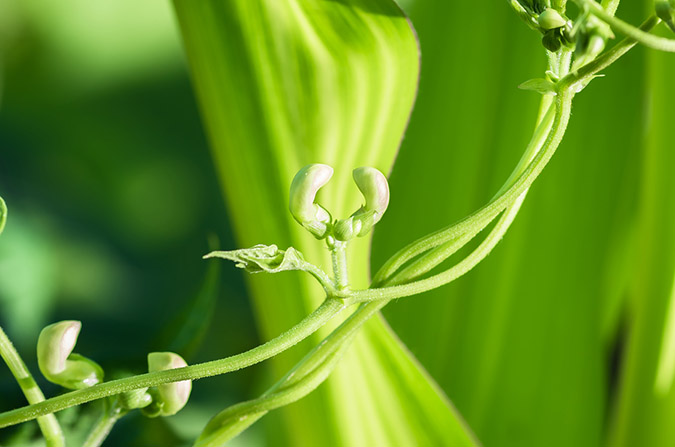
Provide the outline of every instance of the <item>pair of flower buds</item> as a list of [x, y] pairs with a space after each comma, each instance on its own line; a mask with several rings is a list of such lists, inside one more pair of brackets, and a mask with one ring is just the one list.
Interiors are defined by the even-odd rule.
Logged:
[[[73, 352], [81, 327], [81, 321], [62, 321], [48, 326], [41, 331], [37, 345], [38, 366], [45, 378], [51, 382], [70, 389], [80, 389], [92, 386], [103, 380], [103, 370], [96, 362]], [[142, 408], [145, 415], [151, 417], [173, 415], [183, 408], [189, 397], [191, 390], [191, 380], [159, 385], [155, 390], [146, 388], [123, 393], [119, 397], [120, 406], [128, 410]], [[154, 372], [188, 366], [183, 358], [173, 352], [153, 352], [148, 355], [148, 372]]]
[[360, 167], [353, 170], [353, 179], [365, 199], [365, 205], [362, 206], [348, 218], [333, 221], [331, 214], [323, 207], [314, 202], [318, 191], [329, 181], [333, 174], [333, 168], [324, 164], [312, 164], [304, 167], [297, 173], [292, 182], [290, 192], [289, 209], [295, 220], [299, 223], [318, 239], [322, 239], [332, 237], [339, 241], [347, 241], [355, 237], [365, 236], [382, 217], [388, 206], [389, 200], [389, 187], [385, 176], [377, 169], [370, 167]]

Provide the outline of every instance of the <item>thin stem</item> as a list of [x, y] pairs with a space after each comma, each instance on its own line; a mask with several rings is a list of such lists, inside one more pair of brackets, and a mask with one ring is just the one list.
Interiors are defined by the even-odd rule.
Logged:
[[104, 413], [85, 441], [82, 447], [100, 447], [109, 434], [116, 422], [128, 412], [124, 410], [115, 401], [104, 412]]
[[[636, 40], [630, 37], [627, 37], [593, 61], [570, 73], [558, 82], [561, 89], [570, 89], [577, 90], [576, 85], [585, 83], [601, 71], [608, 67], [625, 54], [637, 44]], [[640, 27], [641, 30], [646, 31], [650, 30], [659, 23], [659, 19], [655, 16], [650, 16]]]
[[347, 306], [341, 299], [328, 298], [313, 312], [291, 329], [266, 343], [243, 353], [229, 357], [186, 367], [149, 373], [103, 383], [92, 387], [74, 391], [25, 407], [13, 410], [0, 414], [0, 428], [24, 422], [40, 416], [60, 411], [67, 408], [105, 397], [136, 389], [185, 380], [194, 380], [235, 371], [261, 362], [282, 352], [308, 337], [330, 320]]
[[389, 301], [393, 299], [419, 294], [442, 286], [451, 282], [470, 271], [488, 255], [501, 239], [517, 214], [525, 196], [526, 191], [507, 210], [497, 223], [494, 229], [472, 253], [461, 261], [446, 271], [425, 279], [402, 285], [371, 289], [355, 292], [352, 298], [354, 302], [365, 302], [379, 300]]
[[346, 289], [349, 287], [349, 282], [346, 257], [346, 252], [347, 242], [335, 241], [331, 248], [331, 255], [335, 281], [335, 286], [339, 292]]
[[[439, 246], [408, 265], [402, 270], [392, 276], [380, 278], [380, 281], [386, 280], [388, 285], [397, 285], [407, 283], [428, 272], [455, 253], [486, 227], [488, 223], [477, 228], [471, 232], [465, 234], [458, 238], [450, 240], [444, 244]], [[542, 99], [535, 131], [526, 149], [518, 164], [497, 194], [495, 198], [505, 192], [524, 171], [545, 143], [550, 131], [555, 115], [555, 108], [552, 104], [552, 96], [546, 94]], [[561, 65], [560, 58], [555, 58], [551, 63], [551, 68], [557, 68]], [[375, 282], [371, 287], [380, 287], [384, 284]]]
[[616, 9], [617, 11], [620, 1], [621, 0], [602, 0], [601, 5], [602, 8], [609, 14], [613, 16], [616, 14]]
[[[356, 302], [362, 302], [374, 300], [388, 300], [421, 293], [445, 285], [470, 270], [488, 254], [501, 237], [493, 232], [486, 239], [474, 252], [461, 262], [450, 269], [444, 272], [422, 280], [407, 284], [389, 287], [370, 289], [355, 292], [351, 298]], [[544, 146], [533, 161], [509, 190], [500, 197], [514, 197], [522, 202], [523, 195], [548, 162], [560, 143], [565, 132], [569, 119], [573, 94], [570, 90], [564, 89], [559, 91], [556, 97], [556, 112], [554, 122], [550, 133]], [[498, 223], [496, 228], [504, 225], [506, 213]]]
[[615, 30], [625, 35], [634, 39], [638, 42], [648, 47], [659, 50], [669, 52], [675, 52], [675, 40], [659, 37], [646, 32], [615, 17], [603, 9], [601, 5], [592, 0], [574, 0], [581, 6], [587, 7], [591, 13], [607, 23]]
[[307, 272], [315, 278], [320, 284], [323, 288], [327, 295], [331, 296], [335, 292], [333, 283], [326, 273], [321, 269], [314, 265], [308, 262], [303, 262], [303, 270]]
[[[8, 366], [30, 405], [45, 401], [45, 397], [8, 337], [0, 326], [0, 355]], [[61, 447], [65, 445], [63, 434], [55, 415], [49, 414], [38, 418], [38, 423], [45, 439], [47, 447]]]
[[[374, 282], [381, 285], [386, 278], [390, 277], [402, 266], [411, 259], [450, 240], [458, 238], [464, 234], [472, 232], [476, 234], [498, 216], [501, 212], [521, 195], [531, 185], [547, 164], [560, 141], [565, 129], [557, 129], [557, 131], [548, 134], [542, 133], [538, 135], [547, 135], [544, 143], [548, 149], [538, 151], [532, 161], [507, 188], [502, 188], [492, 201], [477, 211], [456, 223], [420, 239], [408, 245], [391, 257], [381, 268], [375, 276]], [[557, 96], [556, 103], [562, 95], [568, 95], [566, 91], [560, 91]], [[546, 129], [543, 121], [537, 131]], [[562, 117], [556, 116], [556, 120]]]
[[321, 363], [308, 372], [295, 375], [295, 368], [268, 390], [259, 398], [233, 405], [224, 410], [213, 418], [208, 424], [195, 444], [196, 447], [218, 447], [235, 437], [270, 411], [277, 408], [287, 405], [304, 397], [315, 389], [328, 377], [344, 354], [350, 343], [342, 343], [338, 348], [322, 359]]

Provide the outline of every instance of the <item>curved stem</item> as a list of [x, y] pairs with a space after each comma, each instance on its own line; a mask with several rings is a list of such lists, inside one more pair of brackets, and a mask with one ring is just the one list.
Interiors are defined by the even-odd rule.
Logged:
[[102, 417], [98, 422], [85, 441], [82, 447], [97, 447], [101, 446], [109, 434], [116, 422], [128, 412], [118, 406], [117, 401], [116, 401], [110, 405], [110, 408], [106, 408]]
[[[376, 286], [380, 285], [409, 260], [450, 240], [460, 238], [466, 233], [474, 232], [476, 234], [498, 216], [507, 206], [518, 198], [533, 182], [543, 169], [552, 156], [564, 133], [569, 115], [565, 118], [565, 126], [561, 127], [560, 117], [557, 110], [552, 127], [557, 132], [546, 132], [547, 128], [546, 119], [538, 126], [533, 141], [543, 138], [544, 149], [536, 151], [536, 155], [524, 170], [521, 165], [516, 169], [522, 171], [511, 184], [501, 190], [492, 201], [474, 213], [454, 224], [420, 239], [408, 245], [393, 256], [380, 268], [373, 281]], [[560, 103], [560, 96], [573, 95], [567, 90], [561, 89], [556, 98], [556, 104]], [[570, 105], [571, 97], [566, 102]]]
[[[45, 397], [13, 345], [2, 328], [0, 326], [0, 355], [8, 366], [29, 403], [34, 404], [45, 401]], [[55, 415], [50, 414], [38, 418], [38, 423], [41, 431], [46, 441], [47, 447], [61, 447], [65, 445], [63, 434]]]
[[601, 5], [601, 6], [607, 13], [612, 15], [613, 17], [615, 14], [620, 2], [620, 0], [602, 0]]
[[470, 255], [446, 271], [425, 279], [406, 284], [388, 287], [371, 289], [355, 292], [352, 298], [355, 302], [364, 302], [382, 300], [388, 301], [397, 298], [419, 294], [442, 286], [451, 282], [470, 271], [487, 256], [502, 238], [518, 212], [526, 193], [526, 191], [507, 210], [487, 237]]
[[304, 397], [318, 387], [328, 377], [342, 357], [350, 343], [343, 343], [322, 360], [322, 362], [310, 371], [298, 375], [296, 380], [294, 376], [295, 369], [285, 376], [259, 398], [237, 404], [227, 408], [210, 420], [194, 447], [218, 447], [235, 437], [271, 410], [290, 404]]
[[675, 40], [659, 37], [646, 32], [615, 17], [606, 11], [598, 4], [592, 0], [575, 0], [580, 6], [587, 7], [591, 13], [607, 23], [615, 30], [627, 36], [648, 47], [659, 50], [669, 52], [675, 52]]
[[71, 392], [25, 407], [0, 414], [0, 428], [10, 426], [94, 400], [132, 390], [161, 384], [186, 380], [194, 380], [235, 371], [263, 361], [282, 352], [308, 337], [347, 306], [341, 299], [328, 298], [313, 312], [291, 329], [266, 343], [243, 353], [226, 358], [186, 367], [149, 373], [103, 383], [92, 387]]
[[[439, 287], [452, 281], [467, 272], [485, 257], [502, 237], [500, 233], [493, 231], [472, 254], [450, 269], [444, 272], [422, 280], [407, 284], [381, 288], [375, 288], [354, 292], [351, 298], [357, 302], [362, 302], [374, 300], [388, 300], [421, 293]], [[542, 149], [523, 173], [506, 192], [493, 202], [494, 203], [505, 197], [515, 197], [513, 203], [523, 200], [524, 195], [531, 184], [543, 169], [557, 148], [565, 132], [569, 119], [573, 94], [569, 89], [563, 89], [558, 92], [555, 102], [556, 112], [551, 131]], [[502, 228], [506, 229], [515, 215], [509, 217], [513, 211], [511, 207], [500, 220], [495, 228]], [[518, 205], [515, 210], [517, 214]]]

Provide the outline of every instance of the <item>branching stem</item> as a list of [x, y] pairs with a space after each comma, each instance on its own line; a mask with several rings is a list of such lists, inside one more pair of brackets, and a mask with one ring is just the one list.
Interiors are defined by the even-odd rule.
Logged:
[[[614, 30], [627, 36], [648, 47], [658, 50], [669, 52], [675, 52], [675, 40], [661, 37], [648, 33], [615, 17], [614, 15], [607, 11], [599, 4], [592, 0], [575, 0], [580, 6], [588, 8], [589, 12], [596, 16], [611, 26]], [[659, 18], [656, 23], [660, 22]]]
[[266, 343], [243, 353], [226, 358], [186, 367], [144, 374], [102, 383], [89, 388], [74, 391], [25, 407], [13, 410], [0, 414], [0, 428], [10, 426], [77, 405], [132, 390], [185, 380], [195, 380], [238, 370], [258, 363], [274, 356], [293, 346], [312, 334], [346, 307], [342, 299], [328, 298], [312, 313], [291, 329]]

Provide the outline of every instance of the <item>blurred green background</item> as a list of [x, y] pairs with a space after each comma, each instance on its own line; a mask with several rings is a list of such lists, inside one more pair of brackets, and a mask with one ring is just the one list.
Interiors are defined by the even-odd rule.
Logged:
[[[210, 360], [243, 351], [259, 343], [239, 271], [233, 268], [208, 271], [208, 264], [200, 258], [213, 247], [233, 247], [227, 217], [189, 81], [171, 5], [165, 1], [57, 2], [2, 0], [0, 4], [0, 60], [2, 84], [0, 106], [0, 190], [10, 209], [8, 224], [0, 241], [0, 321], [35, 374], [35, 342], [42, 326], [63, 319], [80, 319], [84, 326], [76, 351], [99, 361], [109, 375], [121, 364], [136, 373], [147, 371], [146, 354], [153, 350], [179, 350], [190, 363]], [[191, 408], [174, 418], [150, 420], [132, 414], [110, 437], [110, 445], [177, 446], [182, 439], [194, 439], [207, 419], [228, 404], [252, 397], [261, 370], [254, 367], [249, 372], [211, 379], [194, 389]], [[4, 411], [25, 403], [7, 368], [0, 368], [0, 405]], [[38, 376], [38, 380], [48, 396], [60, 391]], [[20, 435], [7, 428], [0, 433], [0, 439]]]
[[[199, 258], [211, 248], [235, 246], [189, 79], [170, 3], [160, 1], [0, 0], [0, 191], [11, 212], [0, 242], [0, 322], [35, 373], [34, 346], [41, 327], [64, 318], [84, 321], [77, 351], [100, 362], [111, 374], [119, 364], [134, 372], [146, 371], [145, 356], [151, 350], [177, 350], [192, 364], [239, 352], [259, 344], [241, 273], [230, 266], [211, 267]], [[670, 295], [673, 275], [673, 183], [664, 167], [672, 166], [672, 132], [661, 118], [672, 104], [673, 57], [636, 50], [607, 71], [607, 78], [595, 81], [577, 98], [568, 135], [548, 168], [538, 180], [505, 240], [483, 264], [452, 285], [421, 297], [393, 302], [384, 312], [394, 329], [446, 392], [486, 446], [598, 446], [608, 439], [615, 445], [664, 445], [675, 436], [665, 423], [675, 407], [670, 388], [658, 398], [649, 381], [662, 363]], [[515, 87], [545, 70], [545, 57], [537, 35], [525, 27], [503, 1], [478, 8], [473, 2], [402, 0], [419, 34], [423, 60], [417, 104], [391, 177], [392, 205], [374, 236], [374, 269], [403, 244], [458, 219], [484, 204], [505, 180], [527, 142], [535, 119], [538, 96]], [[110, 445], [168, 446], [189, 444], [210, 416], [227, 405], [257, 395], [268, 381], [262, 366], [197, 383], [188, 407], [172, 419], [146, 420], [135, 414], [124, 419], [110, 436]], [[24, 399], [6, 369], [0, 367], [0, 411], [23, 405]], [[61, 414], [77, 437], [98, 408], [94, 405]], [[38, 432], [35, 424], [0, 431], [0, 442], [32, 440]], [[637, 24], [651, 2], [624, 2], [619, 15]], [[232, 445], [266, 444], [259, 424]], [[645, 413], [650, 421], [636, 423], [630, 412]], [[59, 391], [38, 378], [48, 396]]]

